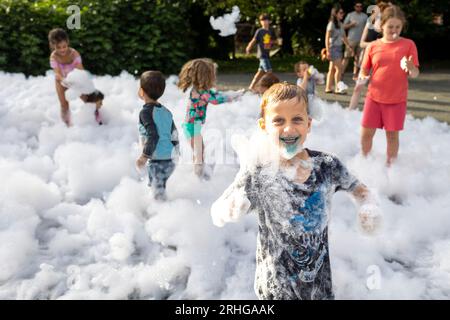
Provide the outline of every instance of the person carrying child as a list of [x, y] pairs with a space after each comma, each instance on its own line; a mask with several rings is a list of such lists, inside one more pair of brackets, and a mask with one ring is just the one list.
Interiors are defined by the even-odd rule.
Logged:
[[138, 95], [145, 103], [139, 114], [139, 130], [143, 145], [143, 150], [141, 155], [136, 162], [137, 169], [142, 169], [147, 163], [149, 182], [149, 186], [153, 188], [153, 195], [155, 200], [166, 201], [166, 183], [174, 171], [175, 167], [174, 159], [177, 154], [179, 141], [176, 127], [174, 123], [172, 113], [164, 106], [157, 101], [163, 95], [165, 88], [165, 80], [161, 72], [157, 71], [146, 71], [141, 75]]
[[[272, 161], [251, 162], [251, 156], [246, 155], [254, 144], [233, 143], [241, 161], [241, 168], [233, 182], [211, 208], [213, 223], [219, 227], [228, 222], [234, 222], [249, 211], [254, 210], [258, 213], [259, 230], [257, 239], [255, 291], [259, 299], [334, 299], [328, 243], [328, 227], [330, 207], [333, 194], [340, 190], [349, 192], [353, 197], [358, 207], [358, 219], [363, 231], [372, 234], [381, 226], [381, 212], [368, 188], [354, 177], [337, 157], [323, 152], [311, 150], [303, 147], [311, 128], [311, 120], [307, 95], [303, 89], [296, 85], [284, 83], [274, 85], [265, 92], [261, 105], [261, 117], [259, 121], [261, 132], [268, 142], [266, 150], [261, 151], [265, 154], [275, 151]], [[254, 150], [261, 150], [260, 146]]]

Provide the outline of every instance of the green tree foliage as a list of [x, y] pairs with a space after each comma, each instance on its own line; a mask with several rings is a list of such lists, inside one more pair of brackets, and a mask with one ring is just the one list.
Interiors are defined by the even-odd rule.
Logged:
[[[124, 70], [136, 75], [146, 69], [158, 69], [165, 73], [178, 72], [181, 66], [187, 59], [195, 57], [209, 57], [216, 59], [225, 60], [233, 49], [233, 37], [220, 37], [218, 31], [212, 29], [209, 23], [209, 16], [218, 16], [231, 11], [233, 5], [239, 6], [241, 13], [241, 22], [247, 22], [256, 26], [259, 14], [265, 12], [271, 15], [273, 23], [280, 29], [283, 42], [283, 54], [316, 55], [324, 45], [325, 29], [333, 3], [339, 2], [347, 13], [353, 10], [354, 0], [226, 0], [222, 1], [210, 0], [0, 0], [0, 70], [30, 74], [43, 74], [49, 67], [48, 63], [49, 51], [47, 37], [48, 31], [56, 26], [66, 28], [66, 21], [69, 16], [66, 10], [69, 5], [78, 5], [81, 10], [81, 30], [68, 30], [72, 46], [79, 50], [82, 55], [86, 68], [97, 74], [117, 74]], [[448, 0], [401, 0], [393, 2], [401, 7], [407, 15], [408, 25], [404, 34], [414, 40], [418, 47], [421, 61], [439, 58], [448, 59], [443, 46], [450, 41], [450, 37]], [[444, 24], [440, 25], [433, 23], [433, 17], [437, 14], [442, 15]], [[365, 7], [376, 2], [363, 0]]]
[[[339, 2], [347, 13], [353, 11], [354, 0], [227, 0], [223, 1], [199, 0], [205, 10], [206, 15], [216, 15], [221, 14], [235, 5], [239, 6], [241, 13], [241, 20], [256, 23], [260, 13], [265, 12], [271, 15], [272, 21], [280, 27], [284, 53], [290, 54], [294, 52], [304, 54], [317, 54], [324, 46], [325, 30], [332, 6]], [[421, 57], [426, 59], [437, 58], [446, 58], [444, 50], [440, 49], [444, 43], [449, 42], [450, 37], [448, 0], [403, 0], [391, 2], [401, 7], [407, 16], [408, 26], [404, 34], [417, 42]], [[444, 25], [437, 25], [432, 22], [434, 14], [442, 14]], [[362, 0], [362, 4], [366, 7], [375, 3], [375, 1]]]
[[[82, 0], [78, 1], [68, 0], [0, 0], [0, 69], [11, 72], [22, 72], [33, 75], [44, 73], [49, 67], [49, 49], [47, 35], [49, 30], [60, 26], [68, 31], [72, 47], [76, 48], [81, 53], [86, 68], [97, 74], [119, 74], [123, 69], [135, 75], [147, 69], [157, 69], [166, 73], [177, 72], [186, 59], [190, 56], [191, 41], [188, 22], [185, 18], [187, 14], [187, 1], [155, 0]], [[66, 12], [68, 5], [78, 5], [81, 11], [81, 29], [67, 30], [66, 21], [70, 14]]]

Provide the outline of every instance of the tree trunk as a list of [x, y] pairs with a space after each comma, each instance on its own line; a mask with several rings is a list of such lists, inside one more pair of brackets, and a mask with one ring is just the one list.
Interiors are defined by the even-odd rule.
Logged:
[[292, 55], [293, 53], [292, 43], [291, 39], [293, 34], [293, 30], [291, 24], [285, 19], [281, 19], [280, 24], [280, 35], [283, 41], [282, 45], [282, 49], [280, 53], [283, 55], [287, 54], [288, 55]]

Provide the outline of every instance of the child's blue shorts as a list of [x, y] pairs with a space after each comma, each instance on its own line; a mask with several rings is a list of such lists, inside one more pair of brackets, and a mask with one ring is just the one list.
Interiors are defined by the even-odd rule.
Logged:
[[259, 66], [259, 70], [263, 70], [264, 72], [268, 72], [272, 71], [272, 67], [269, 58], [261, 58], [259, 59], [260, 63]]

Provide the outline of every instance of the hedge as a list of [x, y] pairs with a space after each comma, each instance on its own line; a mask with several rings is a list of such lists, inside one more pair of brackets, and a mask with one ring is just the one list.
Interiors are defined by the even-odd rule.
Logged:
[[[70, 45], [78, 50], [82, 56], [85, 68], [96, 74], [108, 74], [115, 75], [125, 70], [133, 74], [140, 74], [143, 70], [156, 69], [166, 73], [178, 72], [179, 68], [191, 54], [192, 41], [190, 37], [187, 7], [183, 1], [159, 0], [99, 0], [95, 1], [83, 0], [78, 1], [70, 0], [0, 0], [0, 69], [9, 72], [20, 72], [30, 75], [44, 74], [49, 68], [49, 59], [50, 51], [47, 38], [49, 30], [56, 27], [64, 28], [68, 32], [70, 39]], [[66, 12], [69, 5], [77, 5], [80, 10], [81, 29], [67, 30], [66, 21], [73, 12]]]

